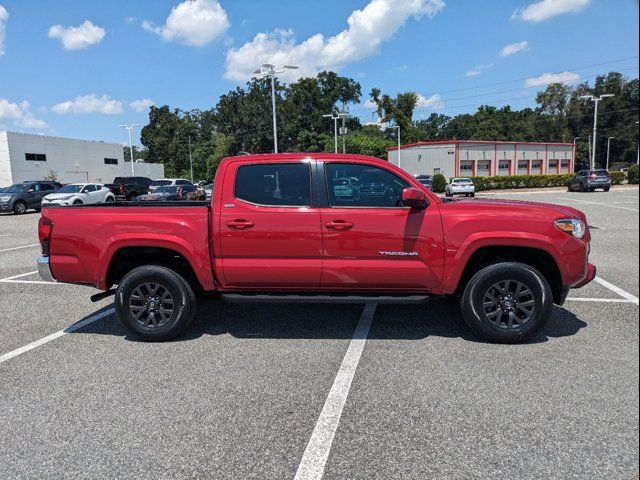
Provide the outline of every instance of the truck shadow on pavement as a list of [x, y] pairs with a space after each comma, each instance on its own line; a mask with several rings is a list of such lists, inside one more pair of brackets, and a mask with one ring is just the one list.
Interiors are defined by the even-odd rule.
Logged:
[[[174, 342], [192, 341], [204, 335], [229, 335], [241, 339], [350, 339], [363, 310], [363, 305], [235, 304], [209, 299], [201, 300], [194, 320], [189, 330]], [[392, 340], [421, 340], [429, 337], [460, 338], [471, 342], [486, 343], [474, 335], [464, 324], [455, 299], [434, 299], [422, 305], [378, 305], [367, 339]], [[565, 308], [555, 306], [552, 317], [539, 336], [529, 343], [542, 343], [550, 339], [574, 335], [588, 325]], [[104, 321], [81, 328], [78, 332], [120, 336], [137, 343], [137, 338], [128, 332], [113, 315]]]

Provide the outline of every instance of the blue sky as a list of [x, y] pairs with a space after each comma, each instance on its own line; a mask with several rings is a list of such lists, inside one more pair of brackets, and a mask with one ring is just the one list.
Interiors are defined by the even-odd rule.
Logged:
[[533, 105], [535, 92], [552, 80], [571, 82], [592, 80], [595, 75], [615, 69], [631, 77], [638, 76], [638, 2], [634, 0], [492, 0], [485, 1], [423, 0], [326, 0], [322, 2], [297, 0], [186, 0], [123, 1], [95, 2], [75, 0], [48, 2], [32, 0], [0, 0], [0, 129], [119, 142], [126, 140], [126, 132], [116, 125], [127, 122], [146, 123], [148, 103], [186, 109], [212, 107], [220, 95], [242, 83], [260, 63], [292, 63], [302, 67], [296, 74], [312, 74], [322, 69], [334, 69], [361, 82], [364, 94], [363, 103], [350, 111], [368, 122], [372, 113], [364, 102], [375, 85], [390, 94], [410, 90], [422, 95], [417, 117], [436, 111], [450, 115], [474, 111], [479, 104], [512, 105], [515, 109]]

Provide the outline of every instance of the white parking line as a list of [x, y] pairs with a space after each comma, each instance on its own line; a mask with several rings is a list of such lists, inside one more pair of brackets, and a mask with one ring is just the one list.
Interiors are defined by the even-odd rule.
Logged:
[[16, 247], [0, 250], [0, 253], [5, 252], [13, 251], [21, 249], [30, 248], [38, 246], [40, 246], [40, 244], [38, 242], [37, 244], [33, 244]]
[[575, 199], [571, 198], [562, 198], [562, 200], [579, 202], [581, 203], [602, 206], [625, 210], [636, 212], [640, 212], [640, 210], [636, 209], [608, 204], [593, 202], [582, 200]]
[[295, 476], [295, 480], [318, 480], [322, 478], [332, 444], [350, 388], [357, 367], [365, 344], [377, 304], [366, 304], [341, 365], [304, 453]]
[[570, 297], [565, 300], [569, 301], [582, 302], [605, 303], [634, 303], [632, 300], [624, 299], [597, 298], [586, 298]]
[[596, 276], [594, 280], [596, 282], [612, 291], [618, 295], [628, 300], [636, 305], [639, 305], [639, 299], [634, 295], [601, 278]]
[[10, 234], [0, 234], [0, 238], [8, 237], [12, 235]]
[[50, 342], [67, 334], [78, 330], [83, 327], [108, 316], [115, 312], [115, 308], [109, 308], [109, 309], [87, 318], [70, 326], [65, 329], [56, 332], [29, 344], [7, 353], [0, 356], [0, 364], [17, 356]]

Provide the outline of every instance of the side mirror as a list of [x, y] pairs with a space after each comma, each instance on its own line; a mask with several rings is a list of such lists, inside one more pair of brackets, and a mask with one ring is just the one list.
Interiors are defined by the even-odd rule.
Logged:
[[409, 207], [413, 209], [422, 209], [428, 207], [428, 201], [425, 194], [422, 190], [412, 187], [408, 187], [403, 190], [402, 197], [402, 201], [404, 205]]

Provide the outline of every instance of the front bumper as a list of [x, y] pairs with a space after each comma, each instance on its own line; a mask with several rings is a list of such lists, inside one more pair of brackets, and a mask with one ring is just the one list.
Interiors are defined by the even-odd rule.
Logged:
[[13, 207], [11, 203], [9, 202], [5, 203], [0, 203], [0, 211], [4, 212], [8, 211], [12, 211]]
[[596, 266], [588, 262], [587, 267], [587, 274], [584, 280], [583, 280], [579, 283], [573, 287], [575, 289], [580, 288], [586, 285], [592, 281], [593, 281], [597, 274], [597, 270]]
[[56, 282], [51, 271], [50, 265], [49, 256], [43, 256], [38, 257], [37, 262], [38, 273], [43, 280], [50, 282]]

